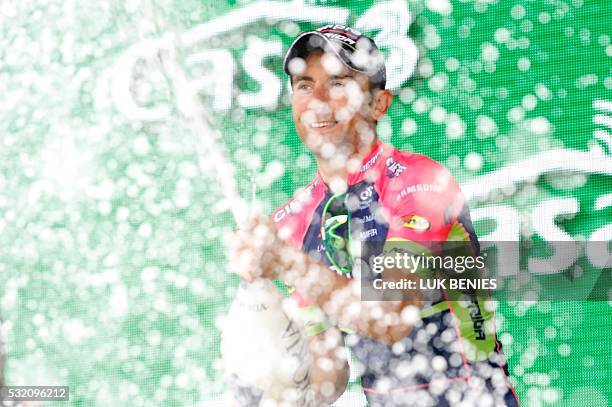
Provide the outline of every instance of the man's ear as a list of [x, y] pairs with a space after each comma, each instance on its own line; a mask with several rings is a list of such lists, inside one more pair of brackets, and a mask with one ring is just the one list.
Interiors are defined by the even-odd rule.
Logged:
[[386, 89], [381, 90], [374, 91], [373, 99], [372, 108], [373, 106], [372, 114], [372, 118], [376, 121], [380, 120], [384, 116], [388, 110], [393, 100], [393, 95], [391, 91]]

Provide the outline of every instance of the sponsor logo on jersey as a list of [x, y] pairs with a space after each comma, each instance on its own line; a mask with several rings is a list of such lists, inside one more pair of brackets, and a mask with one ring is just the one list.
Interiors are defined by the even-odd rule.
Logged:
[[380, 157], [382, 151], [383, 150], [379, 148], [379, 149], [376, 153], [369, 161], [362, 165], [361, 170], [360, 168], [360, 173], [362, 173], [366, 171], [372, 167], [377, 161]]
[[376, 230], [375, 228], [364, 231], [363, 230], [360, 234], [360, 239], [363, 240], [372, 237], [377, 236], [377, 229]]
[[287, 215], [291, 215], [300, 212], [303, 208], [304, 204], [309, 201], [312, 195], [312, 190], [317, 186], [319, 181], [315, 180], [312, 184], [298, 195], [294, 200], [287, 204], [283, 207], [279, 208], [273, 217], [274, 222], [278, 223]]
[[406, 187], [401, 191], [400, 191], [396, 197], [396, 202], [399, 201], [410, 194], [418, 192], [433, 192], [438, 194], [442, 193], [442, 189], [438, 185], [432, 184], [413, 184], [415, 185], [410, 185]]
[[476, 334], [475, 339], [480, 340], [485, 340], [486, 336], [484, 330], [484, 324], [485, 320], [482, 315], [480, 307], [477, 300], [472, 300], [468, 305], [469, 308], [475, 334]]
[[394, 161], [392, 157], [388, 157], [386, 161], [386, 164], [388, 171], [386, 175], [390, 178], [399, 176], [406, 168], [406, 166], [404, 166], [395, 161]]
[[352, 203], [351, 207], [355, 207], [359, 210], [365, 209], [369, 207], [374, 199], [374, 186], [370, 184], [366, 186], [360, 190], [359, 189], [352, 193], [351, 192], [352, 199], [350, 200]]
[[372, 214], [370, 214], [363, 217], [355, 217], [351, 219], [358, 223], [363, 224], [370, 222], [374, 220], [374, 215]]
[[361, 201], [365, 201], [372, 197], [373, 193], [374, 186], [372, 185], [371, 185], [367, 187], [362, 191], [360, 192], [359, 196]]
[[429, 221], [425, 218], [421, 216], [417, 215], [405, 215], [401, 217], [403, 223], [403, 227], [409, 228], [418, 231], [425, 231], [429, 229], [430, 225]]

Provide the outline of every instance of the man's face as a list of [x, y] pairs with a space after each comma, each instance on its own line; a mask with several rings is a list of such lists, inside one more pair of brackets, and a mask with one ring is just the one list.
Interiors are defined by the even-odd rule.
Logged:
[[306, 59], [304, 69], [292, 76], [292, 99], [293, 117], [298, 135], [307, 148], [317, 156], [329, 158], [339, 149], [355, 149], [361, 144], [373, 141], [372, 126], [374, 122], [371, 116], [369, 88], [368, 80], [366, 76], [350, 70], [332, 54], [319, 52], [309, 53]]

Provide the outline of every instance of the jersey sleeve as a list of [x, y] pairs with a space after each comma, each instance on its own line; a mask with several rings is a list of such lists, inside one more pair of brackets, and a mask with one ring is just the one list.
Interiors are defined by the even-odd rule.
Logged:
[[[390, 226], [385, 249], [396, 244], [417, 254], [423, 252], [429, 255], [479, 255], [479, 245], [467, 205], [458, 185], [449, 172], [444, 167], [432, 160], [422, 156], [417, 163], [405, 163], [406, 170], [396, 178], [394, 185], [388, 184], [391, 201], [388, 206], [390, 213]], [[489, 290], [470, 290], [444, 289], [446, 301], [440, 303], [452, 309], [454, 322], [461, 338], [465, 358], [472, 362], [485, 360], [500, 346], [496, 340], [493, 313], [486, 304], [490, 299]], [[473, 273], [481, 273], [479, 269]]]
[[[444, 246], [444, 242], [451, 240], [469, 241], [476, 252], [478, 251], [478, 243], [465, 200], [458, 185], [448, 170], [436, 162], [424, 156], [419, 156], [411, 160], [406, 159], [402, 165], [407, 168], [402, 173], [390, 180], [388, 184], [386, 197], [390, 220], [387, 241], [405, 241], [412, 242], [417, 249], [425, 249], [430, 252], [437, 252]], [[402, 163], [401, 157], [397, 161]]]

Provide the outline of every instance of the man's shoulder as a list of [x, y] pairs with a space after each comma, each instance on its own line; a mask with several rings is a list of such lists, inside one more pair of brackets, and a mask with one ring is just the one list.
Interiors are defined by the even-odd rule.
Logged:
[[387, 178], [392, 180], [396, 178], [403, 181], [412, 182], [421, 179], [432, 181], [447, 182], [453, 179], [451, 173], [442, 164], [430, 157], [423, 154], [404, 151], [398, 149], [390, 145], [387, 145], [387, 152], [383, 161]]
[[432, 158], [422, 154], [403, 151], [389, 146], [380, 165], [376, 185], [380, 195], [380, 201], [383, 207], [393, 208], [404, 205], [421, 205], [426, 202], [431, 206], [431, 202], [449, 203], [457, 200], [460, 193], [459, 187], [452, 175], [444, 166]]
[[288, 219], [304, 212], [313, 202], [313, 193], [320, 185], [321, 181], [318, 176], [305, 186], [297, 190], [291, 198], [277, 208], [272, 214], [272, 218], [275, 223], [280, 224]]
[[390, 159], [401, 164], [405, 164], [418, 169], [429, 170], [448, 171], [442, 164], [430, 157], [424, 154], [404, 151], [391, 146], [390, 150], [390, 154], [388, 154], [387, 161]]
[[271, 217], [276, 227], [292, 246], [296, 248], [301, 247], [303, 238], [309, 226], [317, 206], [322, 200], [325, 194], [324, 185], [319, 176], [304, 187], [300, 189], [287, 201], [273, 212]]

